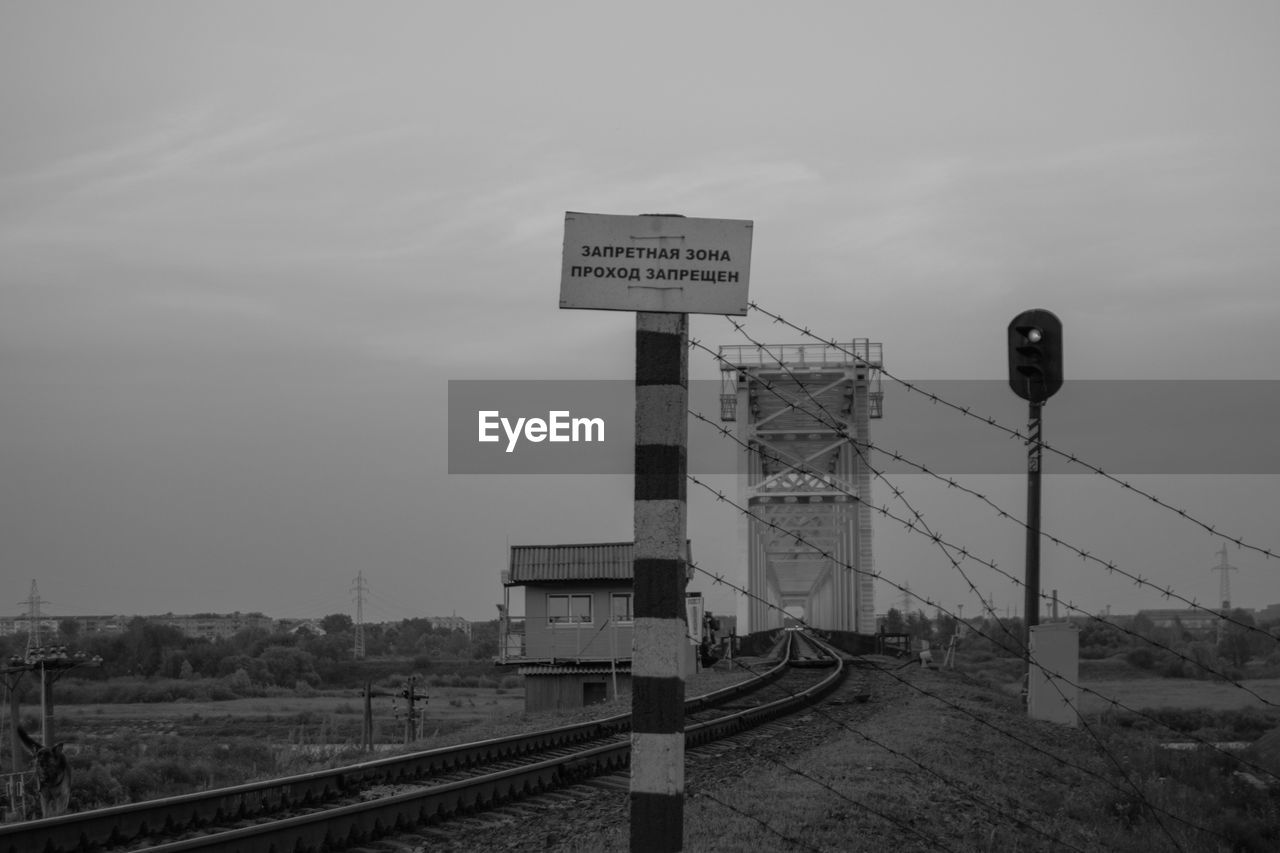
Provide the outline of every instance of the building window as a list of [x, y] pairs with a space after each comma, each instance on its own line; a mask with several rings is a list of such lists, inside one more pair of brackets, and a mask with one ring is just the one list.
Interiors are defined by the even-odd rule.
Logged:
[[548, 625], [579, 625], [592, 623], [592, 596], [586, 595], [548, 594], [547, 601]]
[[611, 620], [616, 623], [634, 623], [633, 602], [633, 595], [629, 593], [613, 593], [611, 597]]

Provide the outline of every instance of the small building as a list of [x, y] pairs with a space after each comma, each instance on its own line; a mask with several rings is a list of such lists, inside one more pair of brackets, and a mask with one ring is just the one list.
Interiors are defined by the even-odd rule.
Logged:
[[[634, 631], [633, 542], [539, 546], [511, 546], [509, 569], [503, 572], [504, 604], [499, 608], [502, 619], [499, 663], [519, 665], [518, 673], [525, 677], [527, 711], [585, 707], [630, 693], [632, 648]], [[524, 587], [525, 616], [512, 618], [509, 611], [509, 594], [512, 587]], [[692, 671], [693, 648], [691, 644], [689, 666]], [[686, 542], [686, 561], [690, 553]]]

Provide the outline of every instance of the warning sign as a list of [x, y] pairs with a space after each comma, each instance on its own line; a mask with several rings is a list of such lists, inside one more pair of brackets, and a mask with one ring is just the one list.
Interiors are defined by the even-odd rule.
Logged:
[[705, 219], [666, 215], [627, 216], [570, 212], [566, 213], [560, 301], [560, 308], [596, 309], [655, 312], [746, 315], [748, 308], [748, 285], [753, 222], [748, 220]]

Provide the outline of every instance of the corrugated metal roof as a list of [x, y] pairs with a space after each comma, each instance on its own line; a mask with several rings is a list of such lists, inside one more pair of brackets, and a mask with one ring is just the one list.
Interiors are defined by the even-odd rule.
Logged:
[[[504, 573], [504, 586], [544, 582], [592, 580], [631, 580], [633, 575], [634, 542], [614, 542], [616, 543], [574, 544], [542, 546], [510, 546], [510, 573]], [[686, 557], [691, 551], [690, 543], [686, 541]]]
[[[614, 669], [607, 665], [530, 665], [518, 667], [518, 674], [527, 676], [552, 675], [600, 675], [614, 673]], [[618, 660], [617, 675], [630, 675], [630, 660]]]

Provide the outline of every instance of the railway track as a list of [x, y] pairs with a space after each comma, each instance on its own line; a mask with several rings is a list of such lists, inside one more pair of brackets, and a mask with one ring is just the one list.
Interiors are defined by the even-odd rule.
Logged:
[[[151, 850], [161, 853], [198, 850], [293, 851], [338, 849], [372, 840], [387, 833], [474, 812], [624, 768], [629, 760], [629, 713], [608, 718], [527, 734], [385, 758], [323, 771], [0, 827], [0, 853], [67, 853], [94, 850]], [[790, 630], [779, 645], [780, 661], [750, 680], [686, 702], [686, 743], [691, 749], [785, 715], [834, 689], [845, 669], [830, 653], [825, 664], [834, 670], [821, 679], [788, 664], [813, 666], [824, 654], [810, 639]]]

